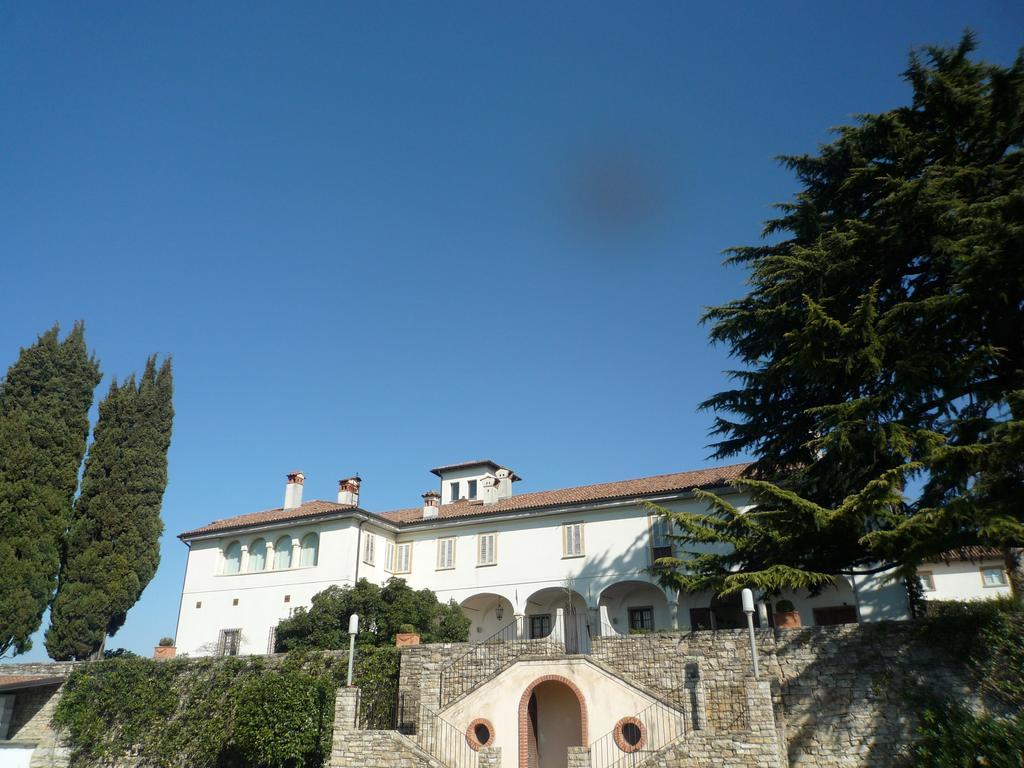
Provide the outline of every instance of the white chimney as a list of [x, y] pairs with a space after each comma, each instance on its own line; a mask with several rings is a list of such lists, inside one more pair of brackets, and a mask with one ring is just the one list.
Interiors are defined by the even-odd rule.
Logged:
[[292, 509], [300, 506], [302, 502], [303, 487], [305, 476], [301, 471], [296, 471], [288, 474], [285, 494], [284, 509]]
[[487, 475], [480, 480], [480, 497], [484, 505], [492, 504], [498, 501], [498, 480], [492, 475]]
[[508, 498], [512, 497], [512, 474], [509, 469], [501, 468], [495, 472], [496, 482], [496, 500]]
[[429, 491], [421, 496], [424, 498], [423, 513], [423, 519], [433, 518], [437, 518], [440, 504], [440, 494], [434, 491]]
[[339, 481], [339, 486], [337, 499], [339, 505], [358, 506], [359, 502], [359, 494], [361, 482], [361, 478], [357, 475], [352, 477], [346, 478]]

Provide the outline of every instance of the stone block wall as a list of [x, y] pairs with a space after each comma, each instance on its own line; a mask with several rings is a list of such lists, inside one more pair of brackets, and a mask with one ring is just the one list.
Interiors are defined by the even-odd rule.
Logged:
[[[970, 700], [977, 698], [962, 668], [940, 650], [918, 641], [913, 625], [904, 621], [784, 630], [763, 630], [756, 633], [763, 679], [771, 683], [776, 731], [786, 743], [789, 765], [802, 768], [854, 768], [895, 765], [913, 733], [918, 714], [906, 704], [906, 693], [918, 686]], [[738, 694], [751, 675], [749, 641], [745, 629], [690, 633], [658, 633], [594, 639], [594, 656], [666, 695], [684, 682], [686, 659], [697, 659], [707, 699], [708, 731], [701, 738], [710, 739], [714, 733], [741, 732], [757, 723], [743, 722], [744, 708]]]

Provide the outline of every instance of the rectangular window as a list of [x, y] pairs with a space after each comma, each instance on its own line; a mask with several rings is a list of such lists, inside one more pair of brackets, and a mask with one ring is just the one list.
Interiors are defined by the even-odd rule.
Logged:
[[228, 629], [226, 630], [221, 630], [218, 647], [218, 656], [233, 656], [238, 655], [240, 647], [240, 641], [241, 629]]
[[496, 565], [496, 533], [483, 533], [478, 535], [478, 566]]
[[644, 607], [630, 608], [628, 610], [629, 629], [637, 631], [653, 631], [654, 627], [653, 614], [653, 608], [649, 606]]
[[925, 592], [935, 592], [935, 585], [933, 573], [929, 571], [919, 571], [917, 575], [921, 585], [922, 590]]
[[530, 639], [538, 639], [547, 637], [551, 632], [551, 617], [549, 613], [544, 615], [536, 615], [530, 616], [530, 622], [529, 626], [530, 632]]
[[409, 573], [411, 570], [411, 565], [412, 543], [401, 543], [396, 546], [396, 564], [395, 573]]
[[366, 532], [363, 547], [363, 562], [370, 565], [375, 565], [375, 535]]
[[584, 555], [583, 522], [563, 524], [563, 557], [576, 557]]
[[459, 489], [460, 485], [459, 482], [452, 482], [450, 485], [450, 489], [451, 497], [450, 499], [453, 503], [459, 499]]
[[394, 572], [395, 543], [389, 540], [385, 541], [384, 569], [389, 572]]
[[660, 558], [672, 556], [672, 541], [669, 537], [671, 530], [671, 522], [669, 518], [661, 515], [651, 517], [650, 522], [652, 556], [652, 560], [656, 561]]
[[468, 480], [467, 483], [467, 497], [472, 500], [477, 498], [477, 480]]
[[438, 540], [437, 561], [437, 569], [452, 569], [455, 565], [455, 538], [443, 538]]
[[998, 587], [1007, 585], [1007, 578], [1006, 573], [1002, 567], [987, 567], [981, 569], [982, 579], [984, 587]]
[[269, 631], [268, 644], [267, 654], [271, 654], [275, 653], [276, 640], [276, 636], [277, 626], [272, 626]]

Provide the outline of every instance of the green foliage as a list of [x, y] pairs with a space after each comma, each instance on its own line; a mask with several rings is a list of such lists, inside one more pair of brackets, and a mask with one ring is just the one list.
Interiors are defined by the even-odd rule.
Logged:
[[[686, 588], [701, 578], [737, 589], [744, 580], [768, 590], [781, 586], [819, 588], [833, 575], [890, 565], [905, 574], [925, 558], [965, 544], [1018, 547], [1024, 544], [1024, 273], [1024, 54], [1008, 68], [971, 59], [976, 43], [968, 33], [955, 48], [930, 48], [912, 55], [905, 77], [913, 93], [909, 104], [837, 129], [835, 139], [814, 153], [782, 158], [800, 182], [800, 190], [765, 227], [768, 244], [733, 249], [729, 262], [750, 268], [748, 295], [707, 311], [713, 341], [726, 344], [740, 365], [731, 373], [735, 386], [712, 396], [702, 405], [716, 411], [716, 458], [745, 454], [757, 457], [749, 477], [769, 483], [750, 486], [760, 507], [747, 524], [719, 503], [712, 518], [676, 518], [684, 542], [739, 544], [739, 554], [701, 560], [689, 554], [661, 568]], [[911, 499], [903, 497], [914, 475], [923, 489]]]
[[915, 741], [909, 750], [908, 764], [920, 768], [975, 768], [980, 765], [992, 768], [1020, 768], [1024, 763], [1024, 713], [1019, 712], [1011, 717], [1001, 717], [986, 713], [975, 713], [962, 704], [949, 703], [930, 707], [924, 711]]
[[955, 658], [964, 662], [972, 673], [979, 690], [1012, 707], [1024, 709], [1024, 605], [1010, 598], [966, 602], [950, 601], [929, 601], [927, 616], [919, 622], [919, 632], [923, 639], [946, 650]]
[[334, 707], [333, 694], [345, 670], [345, 661], [321, 656], [290, 655], [280, 666], [268, 667], [261, 658], [156, 661], [132, 657], [80, 666], [70, 676], [53, 718], [71, 746], [71, 767], [83, 768], [105, 764], [129, 754], [137, 755], [141, 767], [169, 768], [186, 765], [196, 768], [315, 768], [322, 765], [329, 749]]
[[1005, 713], [972, 710], [955, 698], [923, 701], [924, 712], [908, 756], [909, 764], [924, 768], [971, 768], [982, 765], [1003, 768], [1019, 768], [1024, 762], [1024, 605], [1012, 598], [966, 602], [929, 601], [927, 615], [918, 622], [917, 633], [921, 640], [944, 651], [966, 666], [975, 683], [975, 689]]
[[791, 612], [795, 610], [794, 604], [790, 600], [784, 599], [778, 601], [775, 605], [775, 610], [778, 612]]
[[360, 649], [394, 645], [396, 633], [404, 631], [403, 627], [410, 626], [421, 635], [423, 642], [464, 642], [468, 639], [469, 621], [456, 603], [441, 604], [430, 589], [412, 590], [402, 578], [391, 578], [382, 588], [361, 578], [355, 586], [332, 586], [314, 596], [309, 610], [299, 608], [294, 616], [279, 623], [276, 635], [277, 651], [304, 649], [347, 649], [349, 644], [348, 629], [349, 617], [356, 612], [360, 618], [360, 631], [356, 641]]
[[39, 626], [56, 587], [60, 563], [61, 540], [68, 521], [89, 427], [88, 414], [94, 389], [100, 378], [98, 363], [87, 352], [82, 324], [77, 324], [62, 342], [57, 326], [44, 334], [30, 347], [22, 349], [17, 361], [10, 367], [0, 393], [0, 654], [24, 652], [31, 647], [30, 637]]
[[167, 483], [167, 458], [173, 417], [171, 368], [169, 359], [157, 370], [155, 357], [150, 357], [138, 384], [133, 376], [120, 385], [114, 381], [106, 398], [100, 403], [98, 421], [66, 539], [65, 560], [45, 642], [51, 658], [62, 660], [90, 658], [102, 645], [106, 636], [115, 634], [153, 576], [159, 562], [159, 538], [163, 530], [160, 514], [163, 493]]
[[174, 638], [166, 636], [159, 639], [158, 645], [161, 647], [173, 647], [175, 643]]

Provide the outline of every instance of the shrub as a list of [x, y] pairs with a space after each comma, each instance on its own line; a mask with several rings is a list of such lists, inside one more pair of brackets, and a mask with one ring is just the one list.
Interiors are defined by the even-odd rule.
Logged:
[[157, 661], [139, 658], [126, 658], [79, 666], [70, 676], [52, 718], [71, 748], [70, 761], [72, 768], [110, 764], [130, 754], [137, 757], [139, 766], [174, 768], [186, 765], [196, 768], [318, 768], [327, 756], [334, 709], [333, 693], [345, 669], [347, 660], [292, 654], [279, 665], [269, 668], [261, 658]]
[[161, 647], [173, 647], [175, 643], [174, 639], [170, 637], [164, 637], [159, 640], [158, 645]]
[[775, 605], [775, 611], [780, 613], [787, 612], [791, 612], [795, 610], [795, 607], [791, 600], [783, 599], [778, 601]]
[[1020, 768], [1024, 763], [1024, 714], [1018, 713], [1012, 717], [1000, 717], [989, 714], [976, 714], [960, 703], [944, 703], [926, 709], [918, 729], [918, 737], [908, 753], [909, 764], [919, 768], [973, 768], [978, 765], [993, 768]]

